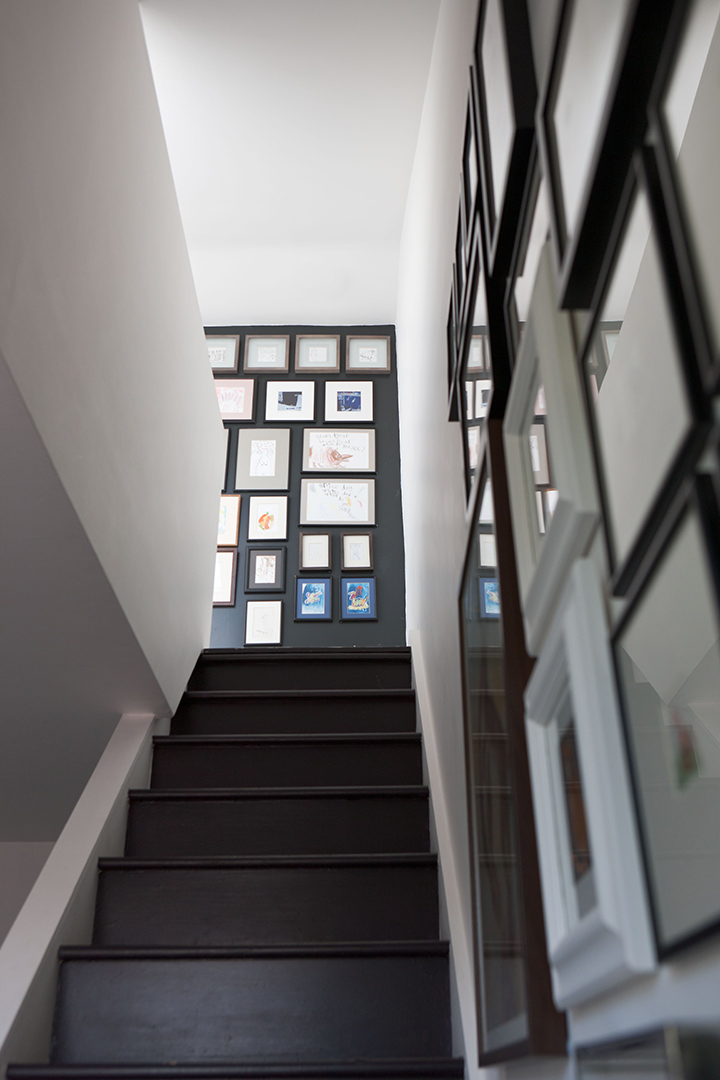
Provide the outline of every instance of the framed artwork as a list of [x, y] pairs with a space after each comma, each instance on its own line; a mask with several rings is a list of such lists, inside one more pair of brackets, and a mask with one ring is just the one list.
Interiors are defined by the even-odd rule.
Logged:
[[467, 102], [465, 131], [463, 147], [463, 168], [462, 172], [463, 184], [463, 205], [465, 213], [465, 230], [466, 236], [470, 235], [474, 219], [479, 189], [479, 160], [476, 130], [475, 103], [475, 85], [476, 73], [473, 67], [471, 71], [471, 86]]
[[221, 495], [220, 502], [217, 547], [238, 547], [241, 495], [230, 495]]
[[281, 645], [282, 600], [248, 600], [246, 606], [245, 645]]
[[266, 371], [287, 372], [289, 368], [289, 335], [271, 336], [263, 336], [248, 335], [245, 342], [244, 371]]
[[266, 403], [265, 420], [277, 420], [285, 422], [304, 421], [312, 421], [314, 417], [314, 407], [315, 385], [314, 381], [305, 380], [303, 381], [268, 381], [266, 388]]
[[254, 379], [215, 379], [215, 387], [222, 420], [233, 421], [253, 421]]
[[561, 1009], [583, 1003], [618, 984], [655, 968], [656, 960], [639, 843], [612, 665], [602, 588], [594, 562], [582, 558], [573, 565], [568, 592], [557, 613], [526, 690], [526, 726], [548, 948], [555, 1001]]
[[390, 373], [391, 368], [391, 341], [389, 336], [376, 337], [364, 336], [348, 336], [346, 340], [346, 358], [345, 369], [348, 374], [358, 372]]
[[341, 613], [340, 617], [342, 621], [377, 620], [376, 609], [375, 578], [355, 578], [341, 578]]
[[331, 600], [332, 578], [314, 578], [298, 576], [296, 580], [296, 598], [295, 621], [316, 620], [328, 621], [332, 619]]
[[225, 336], [219, 335], [205, 334], [207, 344], [209, 361], [213, 372], [222, 373], [237, 373], [239, 362], [239, 351], [240, 335], [229, 335]]
[[214, 580], [213, 587], [213, 606], [234, 606], [235, 600], [237, 560], [237, 551], [224, 551], [216, 551]]
[[483, 578], [478, 578], [480, 594], [480, 614], [482, 619], [499, 619], [501, 615], [499, 584], [497, 578]]
[[251, 496], [249, 500], [248, 533], [248, 540], [287, 540], [287, 496], [273, 495], [262, 496]]
[[331, 538], [329, 533], [314, 533], [300, 532], [299, 569], [304, 570], [331, 570]]
[[374, 479], [334, 481], [301, 479], [300, 525], [375, 525]]
[[303, 471], [312, 471], [333, 472], [338, 471], [375, 472], [375, 430], [355, 428], [337, 430], [328, 428], [311, 428], [303, 429], [303, 452], [302, 467]]
[[298, 334], [296, 337], [294, 370], [298, 373], [305, 372], [321, 373], [325, 372], [334, 373], [340, 373], [340, 335], [306, 335]]
[[468, 372], [484, 371], [486, 368], [485, 356], [486, 348], [486, 334], [472, 334], [466, 368]]
[[247, 567], [245, 592], [285, 592], [285, 548], [247, 548]]
[[484, 419], [487, 415], [491, 397], [493, 384], [491, 380], [483, 379], [475, 381], [475, 391], [474, 414], [474, 419]]
[[372, 534], [368, 533], [343, 533], [340, 538], [341, 546], [341, 571], [364, 570], [373, 570], [373, 557]]
[[479, 533], [479, 564], [480, 568], [495, 568], [497, 564], [496, 543], [494, 534]]
[[328, 381], [325, 385], [325, 422], [373, 422], [373, 383], [369, 381]]
[[235, 488], [243, 490], [288, 490], [290, 429], [280, 428], [259, 427], [239, 430], [237, 440]]

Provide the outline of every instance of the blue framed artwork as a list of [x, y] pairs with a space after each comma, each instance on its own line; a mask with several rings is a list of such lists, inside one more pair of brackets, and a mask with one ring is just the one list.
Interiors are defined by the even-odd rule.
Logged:
[[373, 620], [377, 619], [376, 608], [375, 578], [369, 577], [341, 578], [341, 620]]
[[331, 620], [331, 578], [320, 578], [296, 577], [296, 608], [295, 621], [316, 620]]
[[499, 587], [498, 580], [494, 578], [478, 578], [480, 593], [481, 618], [500, 618], [501, 613]]

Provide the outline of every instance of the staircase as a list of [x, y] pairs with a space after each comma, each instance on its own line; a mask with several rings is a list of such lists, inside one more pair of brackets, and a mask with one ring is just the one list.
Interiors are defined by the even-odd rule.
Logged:
[[156, 738], [150, 790], [131, 792], [125, 858], [101, 859], [93, 945], [62, 948], [50, 1065], [12, 1065], [8, 1080], [172, 1078], [462, 1077], [463, 1061], [451, 1057], [448, 945], [438, 940], [437, 860], [429, 852], [428, 793], [423, 781], [408, 649], [251, 650], [205, 652], [200, 659], [167, 737]]

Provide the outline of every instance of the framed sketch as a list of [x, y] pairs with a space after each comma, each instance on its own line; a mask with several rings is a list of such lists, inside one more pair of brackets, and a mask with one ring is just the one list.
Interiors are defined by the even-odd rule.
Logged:
[[341, 544], [341, 571], [364, 570], [373, 570], [373, 557], [372, 534], [368, 533], [343, 533], [340, 538]]
[[[595, 474], [569, 315], [557, 308], [551, 250], [547, 241], [540, 260], [528, 321], [514, 371], [503, 427], [518, 576], [529, 653], [536, 656], [564, 584], [569, 564], [587, 550], [600, 517]], [[544, 496], [549, 488], [556, 492], [551, 499]]]
[[300, 525], [375, 525], [374, 479], [337, 481], [301, 479]]
[[237, 440], [235, 488], [242, 490], [288, 490], [290, 434], [290, 429], [280, 428], [259, 427], [239, 430]]
[[601, 583], [593, 560], [581, 559], [574, 563], [565, 599], [556, 614], [525, 693], [527, 737], [548, 947], [556, 1005], [562, 1009], [583, 1003], [614, 986], [656, 967], [649, 908], [643, 879], [642, 862], [616, 692]]
[[222, 373], [237, 373], [239, 362], [239, 349], [240, 335], [229, 335], [225, 336], [219, 335], [205, 334], [207, 344], [209, 361], [213, 372]]
[[316, 533], [300, 532], [299, 569], [304, 570], [331, 570], [331, 538], [329, 533]]
[[488, 410], [492, 393], [493, 384], [491, 380], [484, 379], [475, 381], [475, 398], [474, 419], [484, 419], [487, 415]]
[[253, 421], [254, 380], [250, 379], [215, 379], [215, 387], [222, 420], [233, 421]]
[[298, 373], [305, 372], [324, 373], [340, 373], [340, 335], [307, 335], [297, 334], [296, 338], [294, 370]]
[[233, 606], [235, 602], [237, 555], [237, 550], [228, 551], [216, 551], [214, 580], [213, 587], [213, 606]]
[[373, 422], [373, 385], [371, 381], [328, 381], [325, 385], [325, 422]]
[[358, 372], [389, 373], [391, 369], [391, 346], [390, 337], [348, 336], [346, 340], [346, 357], [345, 370], [348, 374]]
[[285, 548], [248, 548], [245, 592], [285, 592]]
[[328, 621], [332, 619], [331, 600], [332, 578], [314, 578], [298, 576], [296, 580], [296, 596], [295, 621], [316, 620]]
[[221, 495], [220, 502], [217, 547], [234, 547], [238, 546], [241, 499], [241, 495]]
[[328, 428], [313, 428], [303, 430], [303, 452], [302, 467], [303, 471], [314, 471], [331, 472], [340, 471], [375, 472], [375, 430], [354, 428], [337, 430]]
[[248, 533], [248, 540], [269, 540], [274, 541], [287, 539], [287, 496], [275, 495], [251, 496], [249, 500]]
[[282, 600], [248, 600], [246, 606], [245, 645], [281, 645], [282, 604]]
[[341, 613], [340, 617], [342, 621], [377, 620], [376, 607], [375, 578], [366, 578], [341, 578]]
[[497, 565], [497, 558], [495, 536], [493, 533], [479, 533], [479, 562], [480, 568], [495, 568]]
[[266, 388], [266, 403], [265, 420], [276, 420], [285, 422], [310, 421], [314, 420], [314, 407], [315, 383], [309, 379], [302, 381], [268, 381]]
[[500, 600], [499, 583], [496, 578], [485, 578], [481, 577], [478, 579], [480, 595], [480, 614], [482, 619], [499, 619], [501, 615], [501, 607]]
[[287, 372], [289, 368], [289, 335], [271, 336], [260, 336], [248, 335], [245, 342], [244, 371], [264, 371]]

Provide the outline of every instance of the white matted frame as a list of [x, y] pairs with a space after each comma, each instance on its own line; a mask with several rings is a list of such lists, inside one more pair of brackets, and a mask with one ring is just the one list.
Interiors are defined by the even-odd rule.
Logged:
[[298, 381], [268, 381], [266, 387], [266, 401], [265, 420], [286, 422], [313, 421], [314, 415], [315, 383], [311, 380], [302, 380]]
[[[548, 948], [555, 1002], [561, 1009], [580, 1004], [633, 977], [654, 970], [657, 964], [624, 744], [601, 587], [597, 569], [590, 558], [575, 562], [566, 595], [553, 623], [525, 693], [527, 735]], [[579, 901], [573, 875], [570, 813], [566, 802], [560, 752], [561, 719], [568, 711], [574, 725], [592, 873], [592, 893], [583, 906]]]
[[349, 479], [337, 480], [303, 478], [301, 482], [300, 525], [375, 525], [375, 481], [371, 479]]
[[238, 547], [239, 533], [241, 498], [240, 494], [223, 494], [220, 498], [219, 519], [218, 526], [217, 547]]
[[280, 428], [259, 427], [239, 430], [237, 440], [235, 488], [239, 490], [288, 490], [290, 429]]
[[284, 495], [270, 495], [250, 496], [249, 501], [248, 526], [248, 540], [287, 540], [287, 513], [288, 497]]
[[235, 602], [237, 566], [237, 558], [238, 554], [236, 550], [218, 550], [216, 554], [213, 590], [213, 606], [234, 606]]
[[213, 372], [222, 373], [238, 373], [240, 335], [221, 335], [205, 334], [210, 364]]
[[297, 334], [296, 339], [294, 369], [296, 373], [310, 372], [325, 373], [340, 373], [340, 335], [311, 335]]
[[333, 381], [325, 382], [325, 422], [373, 422], [373, 381]]
[[246, 607], [245, 645], [281, 645], [282, 604], [281, 600], [262, 601], [248, 600]]
[[366, 472], [375, 472], [375, 428], [355, 428], [335, 429], [320, 427], [310, 427], [303, 430], [303, 447], [302, 470], [314, 472], [339, 472], [343, 471]]
[[[587, 551], [599, 519], [598, 495], [569, 315], [557, 308], [551, 250], [547, 241], [540, 259], [530, 312], [514, 373], [503, 427], [519, 583], [528, 650], [532, 656], [538, 653], [572, 561]], [[544, 386], [547, 421], [546, 435], [557, 500], [546, 531], [541, 533], [535, 487], [538, 477], [533, 471], [529, 441], [539, 386]]]
[[346, 358], [345, 369], [348, 374], [358, 372], [368, 372], [391, 373], [391, 342], [389, 336], [374, 337], [366, 336], [348, 336], [346, 344]]

